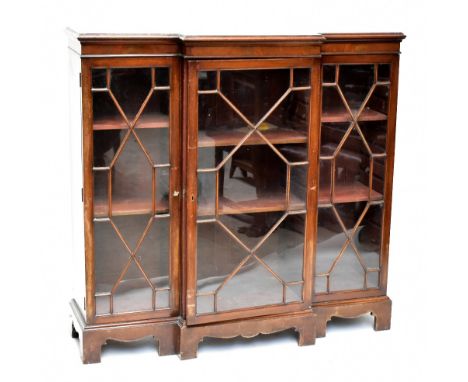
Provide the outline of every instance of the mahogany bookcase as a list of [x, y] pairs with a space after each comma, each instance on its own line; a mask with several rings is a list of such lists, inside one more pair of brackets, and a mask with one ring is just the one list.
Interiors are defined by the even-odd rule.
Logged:
[[184, 359], [196, 357], [199, 342], [208, 337], [255, 336], [294, 328], [298, 333], [300, 345], [314, 344], [315, 338], [325, 336], [327, 322], [334, 316], [351, 318], [370, 312], [375, 318], [375, 330], [390, 329], [391, 300], [386, 296], [400, 42], [406, 37], [400, 33], [350, 34], [324, 34], [308, 36], [207, 36], [78, 34], [69, 30], [72, 152], [75, 232], [72, 313], [72, 336], [79, 337], [83, 363], [100, 362], [101, 347], [109, 340], [130, 341], [152, 335], [159, 344], [159, 355], [178, 354]]

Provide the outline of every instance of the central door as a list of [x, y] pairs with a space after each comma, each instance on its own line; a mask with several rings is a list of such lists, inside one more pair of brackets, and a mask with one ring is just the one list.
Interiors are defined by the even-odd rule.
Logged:
[[188, 74], [187, 197], [187, 319], [189, 324], [203, 323], [305, 309], [311, 302], [311, 259], [314, 211], [308, 206], [313, 206], [316, 176], [311, 160], [314, 149], [311, 145], [311, 129], [318, 106], [313, 83], [319, 83], [319, 74], [314, 59], [192, 61], [188, 63]]

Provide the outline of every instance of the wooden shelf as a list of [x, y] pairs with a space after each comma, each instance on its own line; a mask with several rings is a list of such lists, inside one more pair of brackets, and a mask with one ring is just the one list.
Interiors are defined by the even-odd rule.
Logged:
[[[339, 185], [335, 186], [335, 196], [332, 203], [345, 203], [367, 201], [369, 200], [369, 188], [363, 184], [357, 183], [352, 185]], [[323, 188], [323, 187], [319, 189], [318, 202], [319, 205], [328, 204], [331, 202], [330, 197], [330, 188]], [[371, 195], [371, 201], [381, 200], [383, 199], [383, 195], [376, 191], [372, 190]]]
[[[223, 131], [214, 131], [207, 135], [205, 131], [199, 131], [198, 140], [198, 147], [234, 146], [238, 144], [241, 139], [246, 135], [246, 131], [228, 130]], [[307, 143], [307, 133], [292, 129], [284, 128], [275, 129], [260, 131], [272, 144], [286, 144]], [[243, 145], [261, 145], [266, 143], [261, 137], [254, 133], [247, 140]]]
[[[353, 120], [346, 110], [332, 110], [327, 112], [322, 112], [321, 121], [329, 123], [340, 122], [348, 122]], [[361, 121], [382, 121], [387, 120], [387, 115], [371, 109], [365, 109], [360, 116], [358, 120]]]
[[[259, 199], [240, 202], [235, 202], [226, 198], [221, 197], [219, 201], [219, 213], [223, 215], [230, 214], [232, 215], [237, 214], [256, 213], [269, 212], [286, 211], [286, 206], [285, 195], [270, 195]], [[297, 210], [306, 209], [305, 201], [302, 201], [298, 198], [292, 195], [289, 210]], [[213, 214], [214, 206], [209, 204], [200, 204], [198, 211], [198, 216], [208, 216]]]
[[[269, 195], [260, 199], [238, 202], [233, 201], [224, 197], [220, 197], [219, 204], [219, 213], [223, 215], [228, 214], [240, 214], [285, 211], [286, 209], [285, 195]], [[334, 203], [345, 203], [369, 201], [369, 190], [365, 185], [359, 184], [339, 186], [335, 187], [335, 194]], [[125, 201], [113, 202], [113, 216], [136, 215], [151, 214], [151, 202], [145, 201], [131, 200], [133, 201]], [[107, 217], [107, 202], [102, 200], [95, 200], [94, 207], [94, 217], [99, 218]], [[330, 188], [321, 188], [319, 191], [318, 201], [319, 205], [330, 204]], [[305, 202], [291, 194], [290, 210], [299, 210], [307, 208]], [[199, 204], [198, 216], [211, 216], [214, 210], [214, 205], [204, 204]], [[161, 200], [157, 205], [157, 213], [167, 213], [169, 208], [167, 200]], [[371, 194], [371, 201], [382, 200], [383, 195], [373, 190]]]
[[[132, 201], [121, 201], [112, 203], [112, 215], [115, 216], [138, 215], [143, 215], [147, 214], [150, 215], [152, 210], [152, 203], [148, 201], [130, 200]], [[107, 217], [108, 216], [107, 212], [108, 208], [107, 201], [103, 200], [98, 200], [94, 199], [94, 217], [99, 218]], [[168, 213], [169, 209], [168, 200], [162, 200], [156, 203], [156, 213]]]
[[[138, 120], [135, 127], [138, 129], [145, 128], [169, 128], [169, 120], [168, 116], [160, 113], [144, 113]], [[99, 118], [95, 120], [93, 126], [93, 130], [114, 130], [127, 129], [128, 126], [120, 115], [117, 115], [109, 117], [103, 118]]]

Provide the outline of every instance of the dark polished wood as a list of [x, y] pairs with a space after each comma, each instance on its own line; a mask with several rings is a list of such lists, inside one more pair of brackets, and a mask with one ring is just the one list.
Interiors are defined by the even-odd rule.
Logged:
[[246, 338], [250, 338], [262, 334], [268, 334], [282, 331], [293, 328], [298, 332], [298, 342], [299, 346], [311, 345], [315, 343], [315, 326], [316, 318], [311, 309], [297, 313], [293, 313], [284, 315], [274, 315], [207, 325], [199, 326], [189, 326], [185, 323], [181, 323], [180, 334], [180, 341], [179, 358], [186, 359], [196, 358], [199, 343], [206, 337], [227, 338], [231, 338], [239, 336]]
[[391, 317], [391, 300], [385, 296], [384, 297], [361, 299], [362, 300], [356, 299], [344, 302], [331, 302], [318, 304], [314, 306], [314, 311], [317, 315], [316, 326], [316, 337], [325, 337], [327, 323], [333, 317], [347, 318], [351, 319], [369, 313], [374, 317], [374, 330], [378, 331], [390, 329]]
[[[85, 295], [72, 300], [72, 337], [79, 339], [83, 363], [100, 362], [101, 347], [109, 340], [131, 341], [152, 335], [159, 343], [159, 355], [179, 353], [181, 359], [196, 358], [199, 341], [206, 337], [232, 338], [238, 336], [250, 337], [294, 328], [299, 334], [299, 345], [313, 344], [316, 337], [325, 337], [327, 322], [333, 317], [351, 318], [370, 313], [375, 317], [375, 330], [390, 329], [391, 301], [386, 295], [388, 275], [389, 246], [400, 45], [405, 36], [400, 33], [333, 33], [308, 36], [196, 36], [141, 34], [81, 34], [68, 30], [70, 53], [81, 60], [81, 88], [83, 191]], [[302, 293], [299, 301], [286, 301], [283, 283], [283, 302], [197, 313], [198, 273], [211, 264], [200, 264], [197, 258], [198, 220], [228, 218], [257, 220], [260, 214], [287, 214], [291, 211], [303, 219]], [[101, 314], [96, 305], [98, 283], [95, 262], [96, 248], [95, 225], [110, 218], [128, 217], [134, 218], [154, 214], [170, 217], [168, 255], [169, 283], [168, 308], [152, 309]], [[367, 287], [367, 272], [363, 288], [316, 290], [320, 211], [340, 205], [356, 206], [365, 204], [382, 206], [381, 228], [366, 233], [379, 244], [378, 284]], [[95, 164], [95, 133], [110, 136], [131, 133], [133, 128], [137, 134], [169, 131], [170, 161], [170, 187], [167, 194], [156, 199], [157, 182], [154, 173], [151, 182], [138, 184], [138, 191], [152, 187], [152, 199], [136, 197], [109, 202], [95, 193], [95, 171], [109, 171], [107, 195], [111, 195], [116, 186], [111, 168]], [[216, 152], [216, 160], [221, 159], [239, 144], [248, 150], [269, 150], [281, 156], [284, 149], [291, 149], [295, 161], [306, 166], [302, 176], [305, 180], [304, 199], [299, 198], [291, 191], [292, 165], [283, 158], [287, 170], [285, 192], [273, 188], [255, 198], [238, 200], [222, 193], [225, 177], [223, 172], [216, 169], [214, 206], [205, 200], [198, 202], [198, 163], [203, 150]], [[278, 123], [263, 128], [247, 137], [245, 132], [257, 128], [243, 113], [246, 108], [239, 108], [221, 89], [222, 72], [282, 70], [291, 73], [288, 92], [309, 91], [304, 128]], [[128, 121], [117, 99], [115, 113], [94, 114], [93, 95], [110, 90], [93, 84], [93, 69], [105, 69], [108, 77], [113, 69], [151, 68], [154, 88], [154, 67], [170, 67], [169, 107], [166, 113], [158, 111], [143, 113], [135, 125]], [[340, 101], [324, 110], [324, 87], [339, 87], [338, 81], [323, 83], [323, 65], [373, 67], [375, 73], [380, 64], [390, 65], [389, 78], [379, 82], [380, 86], [388, 86], [387, 110], [382, 110], [380, 103], [344, 108]], [[384, 154], [375, 154], [367, 168], [362, 156], [343, 148], [352, 129], [325, 154], [321, 153], [322, 126], [348, 126], [357, 125], [355, 138], [364, 140], [362, 152], [371, 151], [363, 132], [365, 125], [385, 127]], [[205, 107], [199, 96], [220, 95], [231, 113], [246, 126], [207, 130], [200, 128], [199, 107]], [[339, 152], [347, 162], [370, 173], [368, 183], [362, 180], [351, 182], [354, 175], [344, 176], [345, 182], [335, 181], [336, 167], [330, 169], [333, 180], [328, 184], [321, 184], [322, 156], [332, 159], [335, 167]], [[241, 155], [236, 160], [230, 178], [237, 169], [237, 177], [262, 179], [268, 171], [272, 174], [276, 172], [274, 163], [250, 161]], [[354, 251], [353, 239], [363, 215], [354, 228], [355, 216], [343, 215], [327, 234], [342, 234]], [[215, 72], [217, 84], [215, 89], [199, 89], [200, 72]], [[300, 85], [293, 84], [294, 69], [310, 69], [310, 80]], [[224, 277], [232, 269], [213, 257], [213, 264]], [[119, 189], [125, 195], [132, 195], [134, 187], [131, 183]], [[368, 85], [359, 83], [346, 89], [351, 94]], [[378, 169], [380, 178], [373, 179], [378, 158], [386, 158]], [[261, 81], [245, 80], [244, 84], [256, 90]], [[269, 169], [259, 174], [255, 172], [256, 165]], [[375, 74], [374, 86], [363, 102], [369, 101], [377, 80]], [[280, 101], [270, 100], [271, 113]], [[260, 96], [269, 96], [271, 87]], [[213, 169], [202, 169], [206, 174]], [[115, 150], [118, 156], [123, 149]]]
[[80, 355], [84, 364], [101, 362], [101, 348], [110, 340], [122, 342], [126, 342], [140, 340], [146, 337], [152, 336], [158, 344], [159, 356], [177, 354], [180, 333], [178, 319], [152, 320], [144, 320], [140, 321], [133, 319], [129, 321], [112, 324], [91, 325], [86, 323], [81, 311], [74, 299], [70, 303], [72, 311], [72, 338], [79, 338], [80, 346]]

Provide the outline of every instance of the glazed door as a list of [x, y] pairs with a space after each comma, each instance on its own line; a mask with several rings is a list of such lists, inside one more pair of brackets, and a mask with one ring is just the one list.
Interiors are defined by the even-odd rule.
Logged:
[[173, 58], [141, 59], [102, 59], [84, 60], [82, 71], [83, 83], [84, 115], [90, 117], [84, 120], [84, 161], [85, 183], [84, 194], [87, 243], [86, 252], [88, 285], [86, 310], [88, 319], [97, 322], [109, 322], [130, 319], [162, 317], [178, 314], [179, 298], [178, 253], [179, 243], [180, 178], [179, 81], [179, 62]]
[[359, 58], [347, 56], [339, 58], [327, 57], [323, 66], [323, 81], [321, 129], [319, 199], [317, 244], [315, 268], [315, 301], [323, 301], [381, 295], [385, 293], [386, 283], [390, 218], [390, 203], [392, 182], [398, 58], [385, 56]]
[[308, 187], [314, 188], [314, 165], [311, 161], [313, 148], [310, 137], [314, 117], [318, 116], [318, 97], [314, 95], [313, 83], [319, 84], [319, 70], [314, 59], [281, 60], [193, 61], [188, 63], [187, 212], [188, 231], [187, 240], [187, 319], [189, 324], [209, 322], [304, 309], [311, 301], [311, 247], [313, 206], [313, 191], [308, 193]]

